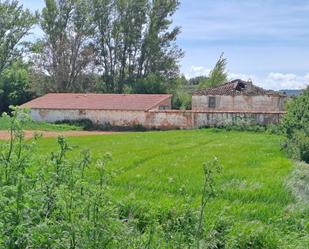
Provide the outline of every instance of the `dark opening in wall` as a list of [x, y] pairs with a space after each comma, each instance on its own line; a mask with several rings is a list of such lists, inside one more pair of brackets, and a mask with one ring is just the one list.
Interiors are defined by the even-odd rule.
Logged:
[[208, 107], [211, 108], [215, 108], [216, 106], [216, 97], [210, 96], [209, 98]]

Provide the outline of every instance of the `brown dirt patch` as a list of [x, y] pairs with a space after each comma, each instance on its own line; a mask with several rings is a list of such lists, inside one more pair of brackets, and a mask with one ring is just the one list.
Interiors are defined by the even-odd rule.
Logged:
[[[57, 137], [61, 135], [64, 136], [68, 137], [77, 136], [85, 136], [100, 135], [119, 134], [119, 132], [113, 132], [105, 131], [107, 132], [101, 131], [34, 131], [26, 130], [25, 133], [25, 138], [32, 138], [35, 132], [36, 133], [43, 134], [41, 135], [45, 138], [50, 137]], [[0, 131], [0, 139], [3, 140], [8, 140], [10, 136], [8, 131]]]

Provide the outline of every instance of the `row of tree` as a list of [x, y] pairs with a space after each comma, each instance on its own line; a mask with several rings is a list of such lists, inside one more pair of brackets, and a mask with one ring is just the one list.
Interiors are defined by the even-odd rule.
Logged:
[[[45, 0], [45, 6], [41, 12], [33, 13], [26, 9], [16, 0], [0, 2], [0, 112], [6, 110], [9, 104], [19, 104], [34, 96], [50, 92], [94, 92], [135, 93], [173, 93], [175, 97], [175, 107], [190, 108], [188, 88], [191, 84], [179, 73], [179, 61], [183, 55], [183, 51], [176, 45], [176, 40], [181, 28], [172, 24], [172, 17], [179, 5], [179, 0]], [[198, 78], [192, 86], [199, 85], [203, 87], [226, 81], [225, 68], [225, 59], [221, 56], [210, 77]], [[43, 35], [37, 40], [29, 42], [24, 42], [35, 25], [43, 31]]]

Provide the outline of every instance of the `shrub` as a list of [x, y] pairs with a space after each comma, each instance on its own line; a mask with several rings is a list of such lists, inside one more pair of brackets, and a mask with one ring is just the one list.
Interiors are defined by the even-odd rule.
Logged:
[[[240, 131], [245, 131], [262, 132], [266, 131], [267, 127], [266, 126], [258, 125], [255, 120], [254, 120], [250, 118], [240, 117], [236, 117], [236, 119], [234, 120], [227, 120], [215, 126], [215, 128], [224, 129], [228, 131], [233, 131], [231, 130]], [[199, 127], [202, 128], [204, 127]]]
[[94, 129], [94, 125], [92, 121], [89, 119], [85, 119], [71, 120], [67, 120], [67, 119], [65, 120], [57, 121], [54, 123], [59, 124], [66, 124], [80, 127], [84, 130], [92, 130]]
[[191, 101], [192, 97], [190, 93], [185, 89], [182, 87], [183, 88], [179, 88], [181, 87], [177, 88], [173, 95], [172, 101], [172, 105], [174, 109], [189, 110], [190, 110], [192, 105]]
[[278, 124], [280, 125], [271, 124], [267, 126], [266, 129], [267, 133], [272, 134], [283, 135], [284, 133], [282, 126], [283, 125]]
[[54, 123], [59, 124], [67, 124], [80, 127], [84, 130], [89, 131], [95, 131], [93, 130], [100, 131], [146, 131], [146, 129], [143, 125], [139, 124], [134, 124], [131, 126], [115, 126], [107, 122], [103, 124], [99, 123], [95, 123], [89, 119], [79, 119], [75, 120], [65, 120], [57, 121]]
[[303, 93], [303, 94], [297, 97], [288, 103], [287, 108], [287, 114], [284, 116], [282, 124], [286, 137], [286, 141], [284, 145], [289, 155], [293, 158], [307, 162], [309, 162], [309, 101], [309, 87]]
[[[37, 136], [33, 142], [24, 141], [23, 124], [29, 120], [29, 115], [14, 108], [11, 117], [7, 117], [11, 124], [11, 138], [8, 143], [1, 145], [0, 154], [0, 248], [113, 248], [119, 248], [119, 244], [122, 240], [114, 239], [124, 235], [125, 227], [118, 218], [117, 208], [111, 202], [107, 186], [109, 177], [107, 165], [110, 160], [110, 155], [106, 154], [100, 159], [96, 161], [92, 160], [88, 151], [84, 149], [80, 155], [72, 160], [68, 159], [67, 153], [73, 149], [62, 136], [58, 138], [59, 150], [53, 153], [41, 163], [42, 158], [36, 158], [35, 150]], [[89, 179], [87, 175], [88, 168], [92, 165], [97, 170], [96, 179]], [[36, 164], [40, 166], [34, 173], [31, 169]]]

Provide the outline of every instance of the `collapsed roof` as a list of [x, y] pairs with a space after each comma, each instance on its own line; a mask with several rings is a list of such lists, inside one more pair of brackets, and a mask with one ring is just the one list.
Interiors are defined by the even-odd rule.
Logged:
[[265, 95], [286, 96], [285, 94], [271, 90], [266, 90], [262, 88], [255, 85], [253, 85], [251, 81], [245, 81], [238, 79], [231, 81], [217, 87], [201, 90], [199, 90], [193, 93], [193, 95], [245, 95], [250, 96]]

